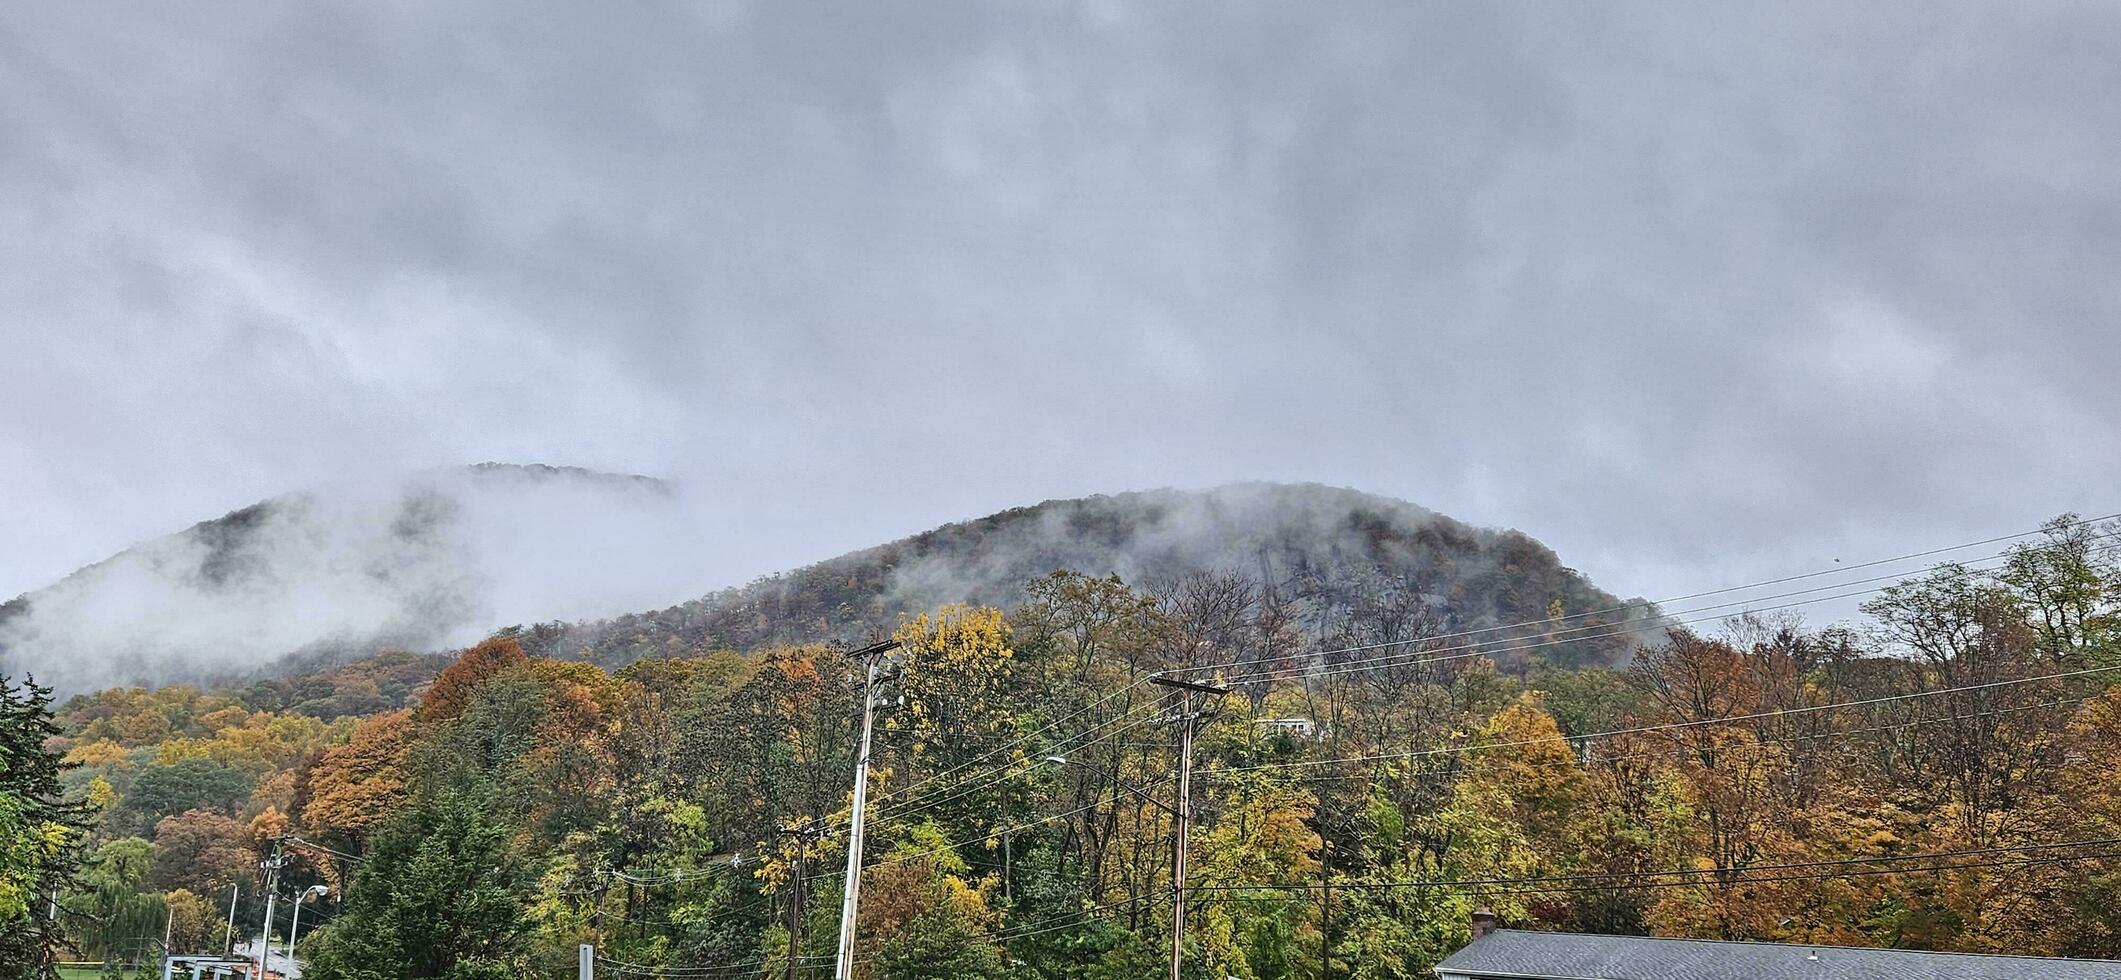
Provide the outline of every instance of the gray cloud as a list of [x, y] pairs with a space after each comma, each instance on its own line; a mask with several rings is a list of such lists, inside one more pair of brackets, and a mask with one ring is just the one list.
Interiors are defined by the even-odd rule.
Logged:
[[2060, 509], [2118, 510], [2113, 362], [2121, 262], [2119, 11], [2107, 4], [1791, 4], [1747, 10], [1662, 4], [641, 4], [637, 5], [195, 4], [23, 4], [0, 14], [0, 421], [0, 594], [33, 588], [130, 543], [293, 487], [480, 459], [534, 459], [679, 476], [717, 516], [702, 590], [956, 518], [1055, 495], [1251, 478], [1320, 480], [1398, 496], [1476, 523], [1521, 526], [1616, 593], [1664, 595], [2025, 527]]

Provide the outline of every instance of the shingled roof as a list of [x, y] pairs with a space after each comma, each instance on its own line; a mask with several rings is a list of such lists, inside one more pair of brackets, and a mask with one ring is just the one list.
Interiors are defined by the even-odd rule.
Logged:
[[1863, 948], [1653, 938], [1498, 930], [1468, 945], [1439, 964], [1436, 971], [1443, 980], [2121, 980], [2121, 961], [2068, 959]]

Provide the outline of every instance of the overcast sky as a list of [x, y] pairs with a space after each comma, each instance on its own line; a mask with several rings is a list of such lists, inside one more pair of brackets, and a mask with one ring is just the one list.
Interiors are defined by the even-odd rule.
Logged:
[[295, 487], [472, 460], [545, 461], [678, 477], [712, 507], [697, 547], [722, 556], [729, 583], [954, 519], [1053, 496], [1258, 478], [1346, 484], [1539, 536], [1613, 592], [1662, 596], [2017, 530], [2062, 510], [2120, 511], [2121, 4], [2087, 4], [1115, 3], [250, 3], [0, 4], [0, 597], [34, 587], [139, 540]]

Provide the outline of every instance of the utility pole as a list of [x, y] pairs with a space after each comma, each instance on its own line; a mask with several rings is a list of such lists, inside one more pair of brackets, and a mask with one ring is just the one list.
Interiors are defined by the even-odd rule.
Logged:
[[260, 864], [267, 874], [265, 913], [259, 941], [257, 980], [265, 980], [269, 968], [270, 934], [276, 902], [279, 873], [285, 863], [282, 838], [273, 838], [273, 856]]
[[874, 714], [876, 706], [879, 672], [884, 654], [899, 647], [901, 643], [894, 639], [870, 645], [849, 655], [865, 661], [865, 673], [862, 728], [855, 777], [841, 920], [836, 961], [835, 980], [853, 980], [853, 950], [856, 930], [863, 855], [864, 822]]
[[792, 877], [790, 885], [789, 935], [785, 980], [797, 980], [805, 910], [806, 868], [807, 852], [823, 835], [823, 830], [812, 821], [807, 820], [802, 825], [781, 828], [781, 833], [796, 839], [796, 849], [792, 864]]
[[1009, 806], [1009, 786], [1006, 778], [1001, 785], [1002, 803], [1001, 819], [1005, 822], [1002, 834], [1003, 856], [1003, 876], [1004, 908], [1013, 907], [1013, 895], [1011, 885], [1013, 874], [1013, 853], [1012, 838], [1013, 828], [1009, 822], [1013, 819]]
[[1332, 841], [1321, 836], [1321, 921], [1320, 925], [1321, 947], [1321, 963], [1320, 974], [1321, 980], [1332, 980], [1332, 940], [1331, 936], [1332, 892], [1331, 871]]
[[1174, 853], [1172, 877], [1173, 906], [1170, 980], [1182, 980], [1183, 962], [1183, 945], [1186, 917], [1186, 875], [1188, 844], [1192, 815], [1191, 788], [1193, 747], [1196, 723], [1201, 714], [1194, 710], [1193, 699], [1195, 694], [1226, 695], [1229, 689], [1162, 676], [1151, 676], [1151, 683], [1179, 691], [1182, 701], [1179, 719], [1181, 725], [1175, 814]]

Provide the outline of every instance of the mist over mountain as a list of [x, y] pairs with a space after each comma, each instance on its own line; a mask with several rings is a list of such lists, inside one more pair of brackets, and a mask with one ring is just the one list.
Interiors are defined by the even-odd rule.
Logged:
[[108, 685], [227, 678], [293, 656], [312, 662], [369, 653], [385, 645], [427, 650], [465, 645], [501, 623], [534, 618], [603, 616], [681, 597], [691, 590], [669, 543], [685, 517], [674, 488], [659, 480], [562, 467], [489, 463], [285, 494], [131, 548], [0, 606], [0, 668], [70, 692]]
[[[232, 680], [363, 657], [387, 646], [422, 652], [466, 646], [498, 628], [515, 629], [532, 652], [614, 665], [645, 658], [796, 642], [851, 642], [887, 632], [903, 614], [959, 601], [1014, 607], [1032, 580], [1059, 570], [1119, 577], [1152, 590], [1212, 576], [1243, 580], [1256, 608], [1275, 602], [1315, 645], [1360, 641], [1344, 624], [1419, 612], [1434, 629], [1457, 630], [1541, 621], [1557, 608], [1573, 614], [1620, 605], [1526, 534], [1471, 527], [1404, 501], [1318, 485], [1241, 484], [1203, 491], [1160, 490], [1051, 501], [958, 523], [683, 602], [711, 580], [701, 566], [700, 520], [671, 485], [652, 479], [553, 466], [482, 465], [280, 496], [135, 547], [0, 607], [0, 667], [72, 693], [110, 685]], [[1614, 662], [1625, 657], [1626, 638], [1606, 637], [1539, 649], [1538, 662]], [[1499, 651], [1540, 631], [1530, 627], [1494, 637]]]
[[[1597, 637], [1543, 645], [1536, 652], [1512, 657], [1557, 612], [1574, 615], [1628, 606], [1562, 563], [1550, 549], [1519, 531], [1477, 528], [1403, 501], [1317, 484], [1245, 483], [1203, 491], [1159, 490], [1056, 500], [957, 523], [657, 611], [583, 624], [548, 623], [523, 631], [526, 648], [547, 655], [586, 659], [607, 665], [723, 647], [744, 650], [778, 642], [853, 642], [890, 631], [901, 615], [958, 601], [1014, 607], [1031, 581], [1059, 570], [1119, 577], [1152, 591], [1175, 592], [1205, 575], [1238, 579], [1253, 596], [1249, 616], [1271, 600], [1320, 646], [1391, 638], [1347, 634], [1355, 620], [1411, 620], [1418, 613], [1435, 632], [1536, 623], [1486, 636], [1507, 666], [1536, 662], [1614, 663], [1624, 659], [1637, 634], [1593, 629]], [[1644, 604], [1570, 624], [1654, 620], [1654, 610]]]

